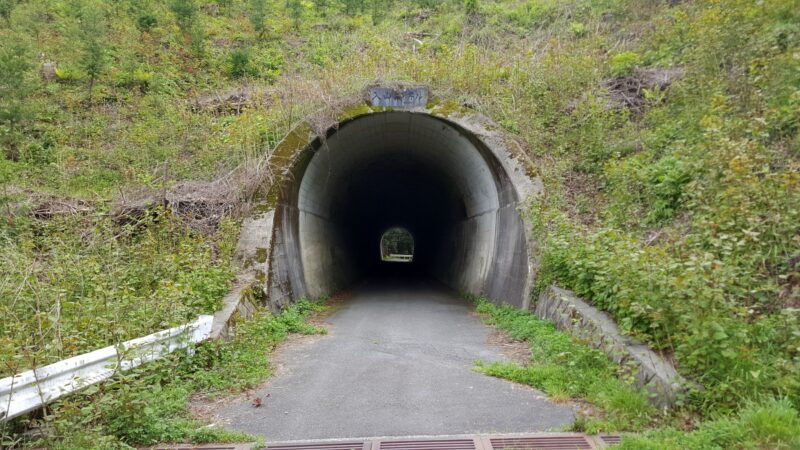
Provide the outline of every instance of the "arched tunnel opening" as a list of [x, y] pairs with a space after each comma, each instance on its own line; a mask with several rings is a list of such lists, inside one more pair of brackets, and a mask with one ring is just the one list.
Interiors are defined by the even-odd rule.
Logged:
[[381, 260], [387, 262], [395, 262], [412, 263], [414, 255], [415, 241], [412, 233], [403, 227], [394, 226], [382, 233], [379, 247]]
[[[397, 275], [433, 278], [458, 291], [484, 294], [496, 300], [521, 306], [525, 304], [530, 272], [525, 227], [518, 211], [519, 195], [503, 164], [479, 137], [452, 121], [429, 114], [405, 111], [367, 113], [329, 130], [325, 139], [315, 138], [297, 158], [281, 190], [276, 211], [270, 277], [271, 293], [295, 298], [323, 296], [348, 287], [366, 278]], [[414, 238], [414, 256], [410, 264], [393, 264], [382, 259], [377, 249], [386, 230], [395, 227], [406, 229]]]

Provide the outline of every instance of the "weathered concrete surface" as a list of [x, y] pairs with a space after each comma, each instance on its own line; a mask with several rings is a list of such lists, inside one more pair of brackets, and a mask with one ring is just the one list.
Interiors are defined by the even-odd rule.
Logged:
[[[420, 105], [423, 90], [397, 90], [372, 88], [370, 99], [378, 94], [381, 100], [411, 106], [402, 111], [358, 106], [360, 113], [329, 130], [325, 140], [292, 132], [275, 152], [282, 159], [289, 152], [292, 159], [276, 196], [275, 237], [270, 262], [270, 303], [282, 303], [304, 297], [315, 297], [341, 289], [365, 277], [379, 260], [378, 243], [383, 232], [394, 225], [409, 229], [419, 246], [414, 262], [425, 272], [457, 290], [484, 294], [491, 299], [527, 309], [531, 282], [534, 275], [528, 227], [516, 209], [541, 191], [541, 184], [524, 152], [486, 118], [458, 106]], [[407, 101], [402, 97], [408, 93], [415, 95]], [[298, 148], [284, 150], [290, 143]]]
[[237, 316], [246, 319], [251, 317], [257, 306], [266, 295], [266, 280], [269, 267], [268, 262], [268, 256], [271, 248], [274, 216], [273, 210], [250, 215], [243, 222], [240, 229], [240, 236], [235, 253], [235, 261], [241, 270], [233, 287], [223, 299], [223, 307], [214, 314], [211, 336], [214, 339], [229, 337], [229, 329]]
[[503, 358], [498, 348], [486, 343], [489, 331], [462, 300], [434, 282], [395, 279], [387, 281], [372, 281], [359, 286], [341, 309], [328, 319], [331, 325], [329, 335], [310, 342], [291, 345], [278, 353], [282, 368], [276, 377], [249, 397], [260, 397], [264, 404], [256, 409], [251, 400], [243, 399], [219, 411], [219, 419], [230, 428], [264, 436], [270, 441], [303, 439], [479, 433], [531, 432], [562, 428], [573, 421], [573, 412], [570, 407], [549, 402], [537, 391], [472, 371], [475, 360], [494, 361]]
[[614, 361], [630, 369], [640, 387], [644, 387], [651, 395], [651, 401], [660, 408], [666, 408], [673, 405], [682, 391], [685, 382], [670, 363], [643, 344], [629, 337], [622, 335], [615, 323], [608, 315], [583, 301], [570, 291], [552, 285], [541, 294], [535, 307], [535, 313], [539, 318], [554, 322], [559, 329], [568, 331], [573, 335], [585, 340], [591, 345], [602, 350]]

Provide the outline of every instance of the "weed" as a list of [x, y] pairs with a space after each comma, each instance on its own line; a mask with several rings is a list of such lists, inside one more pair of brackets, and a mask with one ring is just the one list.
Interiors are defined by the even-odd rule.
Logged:
[[618, 369], [601, 351], [575, 341], [568, 334], [558, 331], [551, 323], [540, 320], [528, 312], [507, 306], [498, 306], [480, 297], [476, 302], [476, 309], [487, 322], [506, 332], [510, 337], [528, 342], [532, 353], [531, 361], [523, 366], [512, 363], [500, 362], [478, 365], [478, 370], [488, 375], [499, 377], [536, 387], [555, 399], [584, 399], [603, 410], [602, 418], [587, 417], [580, 419], [576, 427], [591, 433], [621, 430], [638, 430], [651, 424], [660, 417], [648, 400], [646, 394], [621, 381], [617, 375]]
[[240, 433], [231, 432], [219, 427], [210, 427], [192, 418], [188, 405], [190, 395], [210, 396], [244, 390], [255, 386], [271, 374], [268, 357], [271, 350], [291, 333], [316, 334], [324, 331], [306, 323], [310, 313], [324, 308], [319, 303], [303, 300], [287, 308], [280, 314], [274, 315], [265, 310], [258, 311], [253, 319], [236, 326], [234, 339], [230, 342], [208, 342], [200, 344], [191, 355], [185, 352], [173, 354], [162, 360], [141, 366], [130, 372], [117, 374], [112, 380], [54, 404], [47, 419], [54, 424], [56, 436], [34, 444], [52, 448], [79, 448], [89, 441], [108, 449], [129, 445], [150, 445], [162, 442], [253, 442], [259, 439]]

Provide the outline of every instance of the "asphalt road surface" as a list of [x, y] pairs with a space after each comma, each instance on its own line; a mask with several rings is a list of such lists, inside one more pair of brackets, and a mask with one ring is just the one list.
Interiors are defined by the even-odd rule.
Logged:
[[342, 307], [326, 320], [330, 325], [329, 334], [319, 338], [292, 343], [279, 351], [280, 370], [276, 376], [249, 396], [262, 398], [261, 407], [254, 407], [251, 399], [240, 398], [217, 411], [218, 418], [229, 428], [263, 436], [269, 441], [365, 437], [443, 435], [478, 433], [507, 433], [558, 430], [573, 422], [573, 410], [567, 405], [551, 403], [541, 392], [473, 371], [476, 360], [493, 361], [506, 359], [498, 348], [487, 341], [491, 329], [483, 324], [464, 300], [434, 282], [419, 279], [385, 278], [368, 281], [355, 288]]

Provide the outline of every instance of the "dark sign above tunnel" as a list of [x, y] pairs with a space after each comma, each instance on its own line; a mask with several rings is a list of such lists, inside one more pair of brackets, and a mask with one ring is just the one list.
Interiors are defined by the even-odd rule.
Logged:
[[385, 87], [373, 87], [368, 90], [369, 101], [372, 106], [381, 107], [406, 108], [425, 107], [428, 101], [428, 87], [405, 87], [401, 88]]

